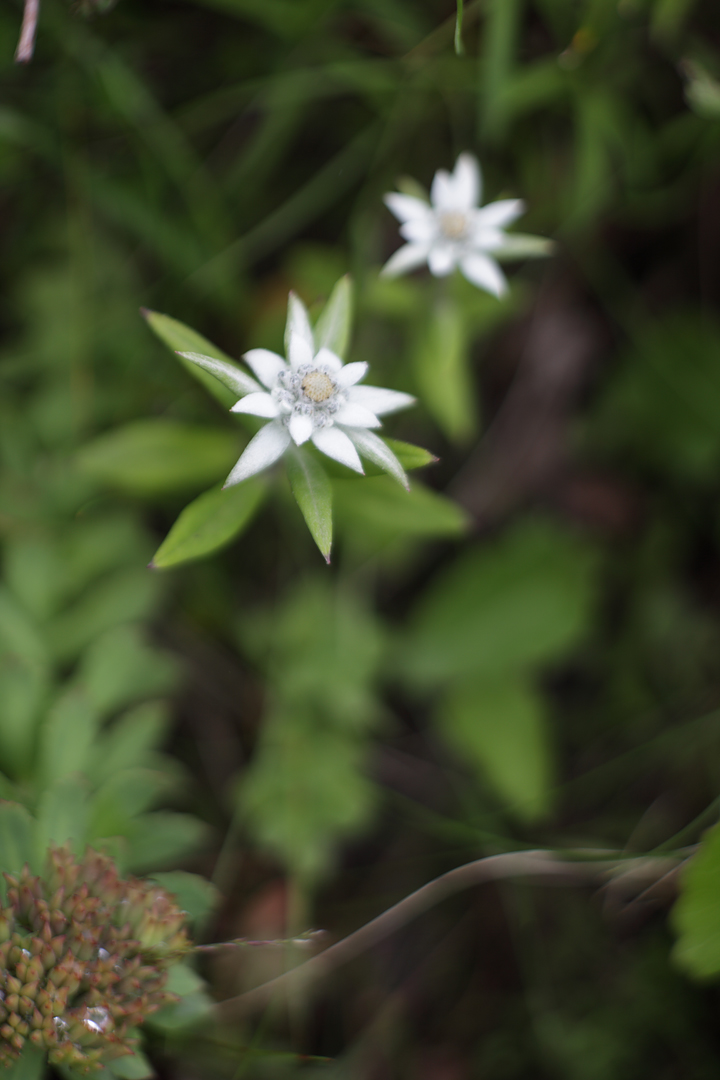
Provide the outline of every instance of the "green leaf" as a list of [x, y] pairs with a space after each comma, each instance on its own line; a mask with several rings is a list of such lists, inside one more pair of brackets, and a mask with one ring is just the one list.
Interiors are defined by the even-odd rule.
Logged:
[[262, 388], [256, 380], [244, 372], [240, 368], [233, 364], [194, 352], [178, 352], [179, 357], [210, 373], [222, 384], [231, 391], [236, 399], [250, 393], [260, 391]]
[[106, 780], [93, 796], [90, 834], [93, 839], [121, 835], [127, 835], [134, 830], [133, 819], [158, 802], [160, 798], [174, 783], [173, 779], [160, 771], [136, 766], [115, 773]]
[[180, 962], [170, 966], [166, 988], [169, 992], [183, 997], [204, 989], [206, 985], [205, 981], [186, 963]]
[[339, 527], [345, 530], [349, 538], [376, 547], [382, 547], [402, 539], [457, 537], [466, 532], [470, 521], [466, 512], [453, 501], [415, 481], [409, 492], [401, 490], [392, 478], [384, 476], [368, 478], [359, 483], [352, 480], [337, 480], [333, 482], [336, 517]]
[[47, 628], [47, 637], [53, 649], [55, 657], [64, 660], [72, 658], [105, 631], [123, 622], [135, 622], [147, 618], [155, 608], [162, 586], [161, 580], [143, 568], [134, 567], [109, 574], [87, 591], [73, 606], [54, 619]]
[[421, 468], [437, 462], [439, 459], [429, 451], [419, 446], [395, 439], [385, 438], [384, 440], [398, 459], [405, 470], [410, 471]]
[[243, 483], [224, 489], [214, 489], [201, 495], [183, 510], [155, 555], [151, 564], [154, 569], [167, 569], [193, 559], [201, 558], [216, 551], [236, 538], [249, 524], [259, 509], [267, 491], [266, 479], [253, 477]]
[[410, 488], [409, 481], [401, 464], [385, 441], [368, 429], [356, 429], [353, 438], [356, 448], [363, 458], [368, 460], [382, 471], [393, 477], [407, 492]]
[[439, 731], [458, 752], [461, 760], [476, 768], [489, 782], [517, 817], [534, 820], [549, 810], [552, 775], [551, 768], [552, 759], [549, 746], [543, 704], [538, 694], [524, 684], [514, 680], [498, 682], [471, 679], [456, 684], [443, 699], [437, 711], [436, 722]]
[[242, 777], [239, 796], [250, 834], [263, 848], [278, 857], [286, 867], [307, 879], [318, 879], [330, 865], [340, 838], [354, 834], [367, 822], [376, 804], [375, 789], [365, 774], [366, 750], [363, 743], [346, 738], [342, 733], [309, 725], [291, 706], [284, 723], [274, 722], [266, 727], [251, 768]]
[[508, 261], [522, 259], [549, 257], [555, 253], [556, 245], [554, 241], [550, 239], [534, 235], [517, 233], [509, 233], [504, 236], [502, 246], [492, 251], [492, 256], [499, 261]]
[[41, 731], [39, 751], [39, 774], [44, 787], [63, 777], [84, 771], [87, 765], [91, 747], [100, 723], [100, 714], [80, 687], [67, 691], [57, 700], [49, 712]]
[[92, 776], [94, 783], [100, 785], [116, 773], [129, 768], [147, 765], [151, 752], [162, 742], [169, 725], [169, 716], [167, 707], [164, 703], [155, 702], [142, 705], [126, 713], [101, 732], [92, 749], [87, 774]]
[[197, 487], [224, 479], [238, 458], [242, 449], [242, 441], [236, 433], [165, 420], [139, 420], [105, 434], [80, 450], [77, 458], [80, 468], [95, 480], [138, 496], [150, 496], [180, 489]]
[[110, 629], [96, 638], [82, 656], [77, 679], [96, 708], [105, 715], [142, 698], [158, 697], [170, 692], [178, 682], [179, 671], [178, 662], [171, 654], [149, 647], [143, 639], [143, 634], [138, 626], [124, 624]]
[[587, 626], [594, 594], [594, 551], [572, 535], [547, 522], [527, 520], [493, 543], [478, 546], [462, 555], [453, 566], [441, 573], [426, 591], [410, 620], [403, 664], [407, 677], [420, 687], [458, 676], [483, 676], [489, 680], [558, 658], [579, 638]]
[[447, 299], [430, 312], [428, 321], [418, 338], [413, 358], [415, 375], [421, 398], [431, 415], [449, 438], [457, 442], [467, 441], [475, 432], [477, 425], [474, 404], [476, 392], [471, 375], [469, 343], [462, 308], [457, 304]]
[[[170, 893], [174, 895], [181, 909], [187, 912], [192, 922], [202, 922], [217, 906], [221, 900], [221, 896], [217, 888], [209, 881], [199, 875], [181, 871], [162, 872], [153, 875], [154, 880]], [[181, 993], [178, 989], [172, 992]]]
[[148, 1080], [156, 1075], [154, 1068], [149, 1061], [141, 1051], [135, 1050], [133, 1054], [114, 1059], [109, 1063], [108, 1068], [112, 1075], [123, 1080]]
[[[172, 317], [145, 309], [140, 309], [148, 325], [164, 344], [175, 353], [188, 352], [204, 355], [221, 360], [233, 366], [232, 359], [203, 336]], [[181, 361], [186, 369], [197, 380], [228, 410], [237, 400], [237, 395], [219, 382], [217, 377], [181, 356]]]
[[286, 468], [293, 494], [303, 515], [314, 540], [325, 559], [329, 564], [332, 542], [332, 507], [333, 491], [331, 483], [322, 465], [312, 454], [298, 447], [292, 447], [290, 453], [285, 455]]
[[60, 778], [43, 791], [38, 804], [36, 834], [36, 854], [41, 866], [44, 861], [47, 849], [50, 844], [61, 845], [71, 842], [72, 850], [78, 855], [82, 853], [87, 839], [88, 829], [88, 784], [81, 778], [76, 776]]
[[45, 1074], [47, 1066], [47, 1056], [46, 1052], [26, 1043], [18, 1059], [7, 1068], [3, 1069], [3, 1080], [40, 1080]]
[[338, 281], [317, 321], [315, 328], [315, 341], [318, 350], [324, 346], [338, 356], [344, 359], [349, 343], [352, 321], [352, 284], [349, 275], [345, 275]]
[[[0, 867], [2, 871], [12, 874], [18, 874], [26, 863], [34, 869], [37, 869], [35, 835], [36, 825], [35, 821], [25, 807], [13, 802], [0, 801]], [[5, 895], [4, 879], [0, 879], [3, 896]]]
[[138, 819], [129, 838], [129, 844], [127, 860], [129, 869], [135, 872], [149, 872], [175, 863], [199, 847], [206, 838], [207, 826], [197, 818], [191, 815], [166, 811], [158, 811], [144, 815]]
[[720, 975], [720, 879], [720, 826], [716, 826], [704, 833], [700, 848], [682, 872], [680, 895], [672, 910], [671, 921], [678, 939], [672, 954], [674, 961], [691, 976], [702, 979], [711, 978]]
[[190, 1027], [206, 1019], [213, 1009], [214, 1002], [205, 991], [198, 991], [182, 997], [180, 1002], [168, 1006], [151, 1015], [146, 1022], [147, 1025], [163, 1033], [170, 1034]]

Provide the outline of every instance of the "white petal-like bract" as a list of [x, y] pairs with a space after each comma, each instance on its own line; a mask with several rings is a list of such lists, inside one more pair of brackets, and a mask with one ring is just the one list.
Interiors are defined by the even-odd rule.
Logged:
[[353, 443], [346, 433], [336, 426], [316, 430], [312, 437], [312, 441], [321, 452], [343, 464], [357, 472], [362, 474], [364, 471], [357, 452]]
[[430, 248], [430, 243], [406, 244], [392, 255], [381, 271], [381, 276], [392, 277], [397, 276], [415, 269], [427, 261]]
[[471, 253], [461, 259], [460, 268], [465, 277], [474, 284], [488, 291], [499, 298], [507, 293], [507, 280], [495, 261], [487, 256], [477, 253]]
[[357, 386], [348, 391], [348, 401], [362, 405], [377, 416], [386, 415], [406, 408], [415, 404], [416, 399], [407, 393], [371, 386]]
[[254, 372], [261, 383], [269, 389], [273, 388], [280, 372], [287, 369], [287, 364], [283, 358], [267, 349], [255, 348], [245, 353], [243, 357]]
[[356, 402], [350, 402], [340, 407], [334, 417], [335, 422], [343, 426], [370, 428], [381, 427], [381, 422], [376, 415], [364, 406]]
[[299, 414], [292, 416], [288, 424], [288, 428], [291, 436], [296, 445], [301, 445], [307, 441], [312, 435], [313, 431], [313, 423], [311, 417]]
[[368, 368], [368, 364], [364, 362], [355, 362], [344, 365], [340, 371], [335, 375], [335, 381], [338, 386], [345, 388], [353, 386], [366, 375]]
[[233, 412], [253, 415], [266, 418], [277, 418], [280, 412], [278, 405], [269, 393], [261, 392], [256, 392], [241, 398], [231, 410]]
[[225, 482], [225, 488], [239, 483], [251, 476], [262, 471], [267, 468], [280, 458], [291, 442], [291, 438], [287, 428], [280, 421], [274, 420], [262, 427], [251, 440]]

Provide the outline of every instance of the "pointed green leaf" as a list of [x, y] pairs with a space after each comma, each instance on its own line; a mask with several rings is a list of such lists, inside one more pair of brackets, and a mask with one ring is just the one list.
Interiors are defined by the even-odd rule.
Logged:
[[373, 432], [367, 429], [356, 429], [353, 440], [359, 453], [383, 471], [390, 475], [399, 482], [402, 487], [409, 491], [409, 482], [400, 462], [386, 443]]
[[182, 352], [178, 351], [177, 355], [211, 374], [238, 397], [251, 393], [262, 391], [262, 387], [258, 382], [235, 365], [228, 362], [194, 352]]
[[26, 1042], [19, 1058], [11, 1064], [9, 1068], [5, 1068], [2, 1073], [4, 1080], [40, 1080], [45, 1075], [47, 1063], [47, 1056], [46, 1052]]
[[543, 815], [549, 808], [552, 777], [549, 741], [542, 701], [537, 693], [519, 681], [512, 679], [496, 682], [470, 678], [455, 685], [440, 705], [436, 719], [438, 730], [458, 752], [461, 761], [478, 770], [517, 817], [530, 820]]
[[673, 960], [687, 972], [697, 978], [711, 978], [720, 974], [720, 906], [717, 899], [720, 894], [720, 826], [716, 826], [705, 833], [699, 849], [682, 873], [681, 882], [681, 894], [672, 911], [672, 924], [678, 939], [673, 952]]
[[413, 444], [398, 440], [386, 438], [385, 442], [407, 472], [424, 467], [430, 464], [436, 463], [439, 459], [429, 451]]
[[315, 329], [315, 338], [318, 350], [325, 346], [339, 357], [344, 358], [349, 342], [352, 319], [352, 284], [349, 276], [345, 275], [336, 284], [318, 319]]
[[332, 487], [326, 472], [318, 460], [310, 453], [300, 448], [293, 448], [285, 457], [287, 472], [293, 494], [315, 541], [324, 557], [329, 563], [332, 541]]
[[112, 1075], [123, 1080], [148, 1080], [156, 1076], [154, 1068], [141, 1051], [137, 1050], [132, 1054], [117, 1058], [109, 1063], [108, 1068]]
[[83, 471], [97, 480], [135, 495], [146, 496], [215, 482], [224, 477], [238, 458], [242, 448], [241, 436], [230, 430], [222, 431], [211, 427], [185, 424], [169, 420], [158, 419], [135, 421], [99, 437], [79, 451], [78, 463]]
[[226, 489], [215, 488], [201, 495], [183, 510], [154, 557], [151, 566], [157, 569], [167, 569], [188, 561], [206, 556], [232, 541], [250, 522], [258, 510], [267, 491], [265, 479], [251, 478], [245, 482]]
[[56, 781], [44, 791], [40, 799], [37, 810], [36, 843], [36, 856], [42, 866], [49, 844], [62, 845], [69, 843], [76, 854], [81, 854], [88, 837], [88, 799], [89, 795], [87, 782], [77, 776], [67, 776]]
[[[170, 316], [146, 309], [141, 309], [142, 314], [149, 326], [161, 341], [177, 354], [186, 351], [209, 356], [232, 364], [231, 359], [202, 335]], [[238, 398], [224, 386], [220, 384], [215, 376], [196, 364], [181, 358], [184, 367], [226, 408], [231, 408]]]
[[[14, 874], [19, 873], [25, 864], [35, 867], [35, 822], [25, 807], [13, 802], [1, 801], [0, 806], [0, 866], [3, 872]], [[2, 882], [2, 892], [4, 897], [4, 882]]]
[[[204, 920], [217, 906], [221, 899], [221, 895], [216, 887], [209, 881], [199, 875], [183, 871], [171, 871], [152, 875], [153, 879], [175, 897], [181, 909], [187, 913], [191, 921], [195, 922]], [[191, 989], [197, 989], [196, 985]]]
[[528, 234], [510, 233], [504, 236], [502, 246], [492, 251], [492, 257], [500, 261], [506, 261], [518, 259], [539, 258], [551, 256], [556, 251], [556, 245], [553, 240]]

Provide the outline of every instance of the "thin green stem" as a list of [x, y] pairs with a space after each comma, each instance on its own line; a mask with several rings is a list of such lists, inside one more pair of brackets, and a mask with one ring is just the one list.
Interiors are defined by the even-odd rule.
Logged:
[[464, 6], [464, 0], [457, 0], [457, 11], [455, 27], [454, 42], [454, 46], [456, 55], [460, 56], [464, 55], [465, 51], [462, 37]]

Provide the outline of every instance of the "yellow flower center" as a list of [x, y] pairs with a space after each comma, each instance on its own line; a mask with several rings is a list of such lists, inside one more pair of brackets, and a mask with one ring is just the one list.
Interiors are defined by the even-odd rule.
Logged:
[[465, 214], [459, 211], [446, 211], [440, 215], [440, 224], [442, 232], [447, 239], [454, 240], [459, 240], [463, 238], [467, 230], [467, 219]]
[[322, 403], [332, 396], [335, 389], [335, 385], [327, 374], [318, 370], [314, 370], [305, 375], [301, 383], [301, 387], [306, 396], [312, 401], [316, 403]]

